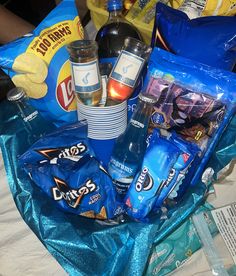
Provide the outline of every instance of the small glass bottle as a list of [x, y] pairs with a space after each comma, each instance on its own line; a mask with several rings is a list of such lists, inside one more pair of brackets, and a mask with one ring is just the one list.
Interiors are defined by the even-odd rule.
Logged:
[[142, 163], [142, 162], [146, 148], [146, 141], [147, 133], [149, 122], [152, 112], [154, 103], [156, 102], [156, 99], [152, 96], [140, 93], [138, 101], [137, 106], [134, 112], [124, 133], [119, 136], [116, 141], [108, 167], [108, 171], [116, 187], [117, 192], [121, 195], [125, 195], [135, 175], [138, 171]]
[[102, 94], [102, 85], [100, 73], [99, 68], [97, 52], [98, 49], [96, 41], [90, 40], [78, 40], [70, 43], [67, 47], [70, 55], [71, 69], [73, 83], [76, 97], [81, 102], [86, 105], [93, 106], [97, 106], [101, 100]]
[[148, 46], [144, 43], [140, 41], [130, 37], [125, 39], [124, 45], [120, 54], [115, 64], [109, 77], [107, 85], [108, 99], [108, 105], [110, 101], [115, 101], [120, 102], [128, 99], [133, 92], [138, 78], [141, 74], [143, 68], [149, 58], [152, 48]]
[[25, 92], [23, 88], [19, 87], [15, 87], [8, 91], [7, 96], [7, 100], [15, 104], [16, 104], [18, 111], [19, 116], [21, 117], [23, 122], [25, 126], [25, 128], [29, 135], [28, 138], [30, 137], [30, 142], [32, 143], [38, 139], [45, 134], [50, 132], [57, 128], [50, 122], [45, 120], [35, 108], [31, 105], [28, 97]]

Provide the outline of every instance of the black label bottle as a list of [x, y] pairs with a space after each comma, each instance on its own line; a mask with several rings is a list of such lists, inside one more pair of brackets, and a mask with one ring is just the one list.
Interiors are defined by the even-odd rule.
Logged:
[[130, 120], [125, 132], [118, 137], [116, 141], [110, 161], [108, 165], [108, 171], [116, 187], [117, 192], [122, 195], [126, 194], [127, 191], [135, 175], [138, 171], [142, 163], [142, 162], [146, 148], [146, 143], [147, 131], [149, 123], [150, 118], [152, 113], [153, 105], [156, 101], [152, 96], [143, 94], [139, 94], [137, 106]]

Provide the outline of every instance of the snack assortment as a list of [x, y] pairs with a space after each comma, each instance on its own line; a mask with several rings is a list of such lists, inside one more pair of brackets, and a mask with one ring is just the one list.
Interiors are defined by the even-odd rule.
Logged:
[[[140, 22], [149, 27], [148, 31], [152, 33], [152, 42], [150, 46], [142, 31], [143, 41], [132, 38], [119, 39], [119, 24], [112, 25], [116, 31], [116, 40], [109, 37], [112, 43], [104, 45], [112, 51], [97, 55], [98, 40], [83, 39], [83, 31], [73, 0], [63, 0], [36, 28], [33, 33], [0, 47], [0, 65], [9, 75], [19, 91], [23, 88], [30, 99], [30, 105], [50, 123], [46, 134], [41, 133], [40, 121], [31, 121], [32, 112], [27, 118], [27, 125], [24, 116], [19, 116], [9, 101], [3, 115], [0, 141], [6, 161], [11, 188], [16, 204], [25, 220], [37, 234], [68, 270], [87, 272], [110, 273], [111, 266], [128, 275], [141, 274], [155, 245], [161, 242], [179, 226], [204, 202], [214, 170], [208, 168], [212, 156], [223, 135], [225, 144], [234, 138], [234, 128], [229, 135], [225, 132], [236, 112], [236, 75], [230, 71], [236, 63], [235, 40], [236, 21], [232, 14], [235, 8], [234, 1], [224, 1], [216, 7], [209, 1], [144, 1], [125, 1], [125, 17], [140, 30]], [[122, 0], [93, 1], [102, 10], [107, 2], [111, 10], [116, 7], [120, 13], [122, 6]], [[211, 16], [192, 19], [195, 7], [203, 6], [198, 14], [206, 15], [211, 3], [210, 13], [221, 14], [230, 16]], [[236, 156], [230, 148], [229, 154], [219, 168]], [[63, 224], [61, 230], [51, 231], [58, 223]], [[37, 142], [29, 139], [32, 133], [37, 134]], [[49, 243], [45, 233], [53, 233]], [[43, 226], [42, 217], [51, 222]], [[75, 97], [76, 89], [84, 97]], [[131, 254], [129, 260], [124, 259], [127, 254]], [[22, 105], [22, 113], [27, 107]], [[90, 251], [84, 254], [85, 247]], [[30, 132], [26, 125], [32, 126]], [[122, 266], [127, 266], [125, 272]]]
[[[178, 11], [161, 3], [157, 3], [155, 23], [153, 34], [152, 48], [141, 41], [133, 38], [126, 38], [123, 45], [119, 45], [120, 54], [114, 62], [104, 63], [103, 57], [97, 56], [100, 47], [95, 40], [83, 40], [83, 31], [72, 0], [65, 0], [53, 10], [31, 34], [1, 47], [2, 54], [0, 64], [7, 71], [17, 87], [23, 87], [33, 104], [45, 118], [58, 126], [62, 124], [57, 130], [41, 138], [28, 149], [19, 159], [21, 165], [37, 185], [65, 211], [92, 218], [105, 219], [112, 219], [124, 213], [135, 220], [146, 220], [151, 215], [155, 215], [162, 206], [168, 206], [168, 201], [178, 202], [189, 189], [197, 184], [210, 157], [214, 148], [235, 112], [235, 92], [236, 78], [234, 74], [208, 65], [230, 68], [235, 62], [235, 53], [229, 51], [234, 45], [232, 37], [235, 20], [229, 17], [210, 18], [191, 21], [182, 11]], [[184, 31], [189, 34], [188, 39], [197, 39], [196, 32], [201, 32], [205, 40], [208, 34], [214, 35], [214, 29], [222, 23], [221, 32], [230, 26], [219, 42], [223, 44], [230, 40], [230, 48], [223, 51], [220, 43], [212, 55], [200, 54], [196, 44], [192, 45], [193, 51], [186, 51], [182, 36], [184, 29], [169, 33], [166, 28], [174, 28], [177, 23], [189, 29]], [[125, 132], [118, 135], [115, 129], [103, 128], [105, 133], [98, 133], [102, 130], [96, 124], [99, 109], [103, 108], [103, 120], [112, 119], [107, 114], [106, 108], [114, 109], [113, 116], [118, 125], [126, 119], [118, 109], [118, 103], [131, 100], [135, 95], [140, 97], [138, 109], [128, 117], [129, 123]], [[103, 150], [113, 147], [109, 164], [95, 154], [95, 146], [102, 141]], [[91, 106], [90, 113], [91, 120], [77, 122], [76, 105], [81, 118], [85, 114], [86, 106]], [[109, 8], [121, 10], [122, 0], [108, 0]], [[154, 1], [138, 1], [132, 5], [129, 14], [136, 5], [149, 7]], [[117, 89], [110, 84], [118, 79], [120, 87], [125, 86], [126, 90]], [[94, 94], [99, 89], [100, 97], [94, 102]], [[82, 96], [74, 98], [74, 93], [79, 91]], [[106, 78], [97, 85], [105, 71]], [[101, 104], [100, 99], [102, 94], [106, 101]], [[198, 63], [195, 59], [203, 62], [207, 59], [206, 64]], [[209, 45], [209, 52], [215, 45]], [[182, 57], [190, 55], [192, 59]], [[213, 23], [209, 28], [207, 22]], [[124, 134], [128, 138], [123, 141]], [[165, 50], [173, 51], [175, 55]]]

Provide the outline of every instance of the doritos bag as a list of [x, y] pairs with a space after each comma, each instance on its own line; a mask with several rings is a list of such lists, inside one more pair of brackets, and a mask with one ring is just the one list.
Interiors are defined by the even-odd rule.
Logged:
[[58, 207], [67, 212], [92, 218], [103, 219], [110, 219], [119, 213], [121, 209], [116, 202], [116, 193], [111, 179], [104, 169], [94, 157], [93, 151], [87, 137], [87, 121], [81, 121], [73, 124], [69, 124], [59, 128], [55, 131], [42, 137], [29, 148], [19, 159], [20, 166], [25, 169], [26, 172], [30, 174], [31, 179], [50, 197], [54, 200]]
[[9, 75], [16, 86], [23, 87], [30, 98], [33, 106], [40, 111], [45, 118], [54, 122], [58, 125], [76, 121], [77, 117], [76, 112], [76, 105], [75, 98], [72, 92], [71, 75], [70, 70], [69, 55], [66, 49], [66, 45], [72, 41], [83, 38], [83, 29], [79, 19], [77, 9], [74, 0], [64, 0], [53, 10], [49, 14], [35, 29], [33, 32], [28, 34], [23, 37], [4, 45], [0, 49], [0, 67]]

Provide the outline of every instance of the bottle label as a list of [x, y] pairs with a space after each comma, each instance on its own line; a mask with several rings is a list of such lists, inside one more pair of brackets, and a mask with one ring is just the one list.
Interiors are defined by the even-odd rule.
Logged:
[[145, 60], [129, 52], [123, 50], [116, 63], [111, 73], [110, 78], [111, 78], [133, 88], [135, 84], [140, 72], [142, 69]]
[[97, 59], [93, 61], [84, 63], [79, 63], [71, 62], [72, 70], [72, 76], [75, 88], [75, 92], [81, 93], [80, 92], [84, 93], [88, 92], [88, 93], [96, 91], [100, 89], [101, 87], [101, 82], [99, 76], [99, 72]]
[[181, 6], [180, 5], [179, 9], [187, 14], [190, 18], [194, 18], [199, 17], [201, 16], [204, 9], [205, 9], [206, 3], [208, 1], [204, 0], [196, 0], [188, 1], [190, 0], [185, 0]]
[[99, 103], [99, 106], [105, 106], [107, 98], [107, 79], [108, 81], [107, 75], [103, 75], [102, 77], [101, 75], [102, 83], [102, 95], [101, 99]]
[[38, 115], [38, 111], [36, 109], [35, 111], [29, 114], [30, 115], [22, 114], [22, 116], [24, 121], [26, 122], [34, 120]]
[[109, 170], [108, 168], [109, 173], [115, 184], [117, 192], [120, 194], [125, 194], [127, 191], [134, 177], [134, 175], [136, 171], [136, 165], [125, 164], [121, 162], [114, 158], [111, 158], [109, 165]]

